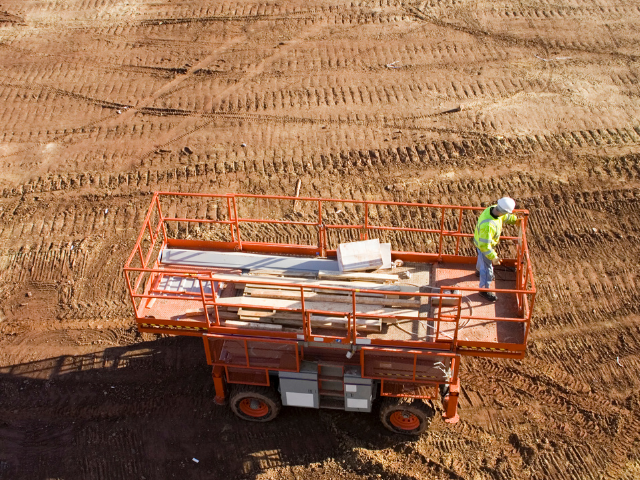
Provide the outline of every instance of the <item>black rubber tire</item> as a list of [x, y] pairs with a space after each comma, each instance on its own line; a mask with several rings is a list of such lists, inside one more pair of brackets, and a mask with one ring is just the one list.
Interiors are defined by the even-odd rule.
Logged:
[[[259, 422], [267, 422], [276, 418], [282, 408], [282, 404], [280, 396], [273, 388], [247, 385], [234, 385], [231, 390], [229, 398], [229, 402], [231, 409], [235, 415], [244, 420]], [[249, 415], [243, 412], [240, 405], [243, 400], [251, 400], [252, 398], [263, 403], [268, 407], [268, 411], [263, 416], [255, 416]]]
[[[420, 399], [390, 397], [386, 397], [381, 401], [380, 410], [380, 419], [385, 428], [395, 433], [416, 436], [420, 435], [428, 429], [435, 414], [435, 410], [430, 401], [426, 402]], [[405, 414], [414, 416], [419, 421], [419, 425], [414, 429], [400, 428], [392, 423], [391, 416], [395, 413]]]

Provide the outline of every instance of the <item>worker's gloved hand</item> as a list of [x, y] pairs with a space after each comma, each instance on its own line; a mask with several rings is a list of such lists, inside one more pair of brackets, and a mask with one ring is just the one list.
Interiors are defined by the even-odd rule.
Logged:
[[491, 261], [494, 266], [500, 265], [501, 264], [501, 260], [497, 257], [493, 259], [491, 260], [493, 261]]
[[520, 227], [522, 223], [522, 217], [518, 217], [515, 224], [518, 227]]

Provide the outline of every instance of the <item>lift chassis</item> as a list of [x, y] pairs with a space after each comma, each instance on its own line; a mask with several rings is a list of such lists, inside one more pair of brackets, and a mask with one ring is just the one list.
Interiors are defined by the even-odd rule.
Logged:
[[[447, 423], [458, 422], [459, 364], [463, 355], [518, 359], [524, 357], [536, 289], [526, 239], [528, 211], [516, 211], [524, 220], [517, 226], [507, 227], [498, 248], [503, 261], [493, 289], [479, 289], [475, 272], [476, 252], [471, 239], [481, 207], [341, 199], [235, 194], [197, 194], [154, 192], [135, 245], [123, 270], [140, 332], [202, 337], [215, 388], [215, 403], [227, 404], [242, 419], [262, 422], [274, 419], [283, 406], [342, 409], [357, 412], [371, 412], [374, 406], [386, 428], [399, 434], [422, 434], [438, 412]], [[375, 238], [390, 246], [392, 264], [375, 273], [344, 274], [337, 269], [336, 248], [341, 243]], [[478, 293], [491, 290], [499, 296], [496, 303], [487, 302]]]

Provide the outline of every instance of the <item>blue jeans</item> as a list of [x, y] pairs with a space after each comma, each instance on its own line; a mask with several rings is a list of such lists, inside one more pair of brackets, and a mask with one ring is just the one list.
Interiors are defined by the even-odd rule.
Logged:
[[493, 265], [491, 260], [487, 259], [485, 255], [477, 248], [478, 257], [476, 267], [480, 274], [479, 288], [491, 288], [491, 283], [494, 278]]

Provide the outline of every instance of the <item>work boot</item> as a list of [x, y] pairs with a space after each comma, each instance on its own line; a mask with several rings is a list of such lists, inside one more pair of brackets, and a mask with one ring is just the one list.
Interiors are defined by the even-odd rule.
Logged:
[[478, 277], [480, 276], [480, 274], [479, 270], [475, 270], [475, 276]]
[[482, 297], [490, 301], [491, 302], [496, 302], [497, 300], [497, 296], [492, 292], [480, 291], [482, 292], [479, 292]]

